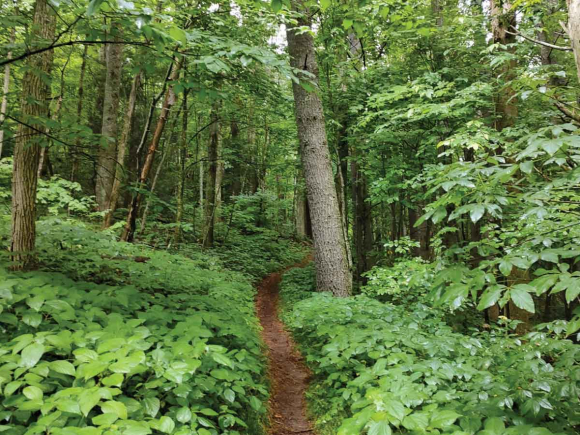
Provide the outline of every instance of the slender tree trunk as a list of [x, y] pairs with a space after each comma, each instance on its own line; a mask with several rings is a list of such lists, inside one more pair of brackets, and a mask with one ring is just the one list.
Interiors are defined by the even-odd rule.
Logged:
[[[143, 165], [139, 179], [139, 188], [142, 189], [147, 182], [149, 175], [159, 143], [171, 109], [177, 101], [177, 97], [173, 89], [173, 85], [170, 85], [166, 91], [160, 115]], [[120, 240], [127, 241], [132, 241], [134, 236], [138, 211], [140, 205], [142, 200], [142, 194], [136, 193], [133, 197], [129, 210], [125, 227]], [[169, 82], [174, 82], [178, 79], [182, 63], [181, 59], [175, 63], [169, 78]]]
[[178, 246], [181, 238], [181, 223], [183, 218], [184, 208], [184, 195], [186, 180], [187, 141], [187, 131], [189, 111], [187, 105], [188, 90], [185, 89], [182, 108], [182, 127], [180, 141], [180, 146], [178, 158], [179, 172], [179, 177], [177, 189], [177, 198], [176, 225], [174, 231], [174, 243], [176, 247]]
[[211, 125], [210, 128], [210, 138], [208, 150], [208, 175], [206, 187], [205, 223], [203, 242], [203, 247], [212, 247], [214, 243], [214, 235], [216, 216], [217, 202], [218, 204], [219, 158], [219, 102], [215, 102], [212, 106], [210, 118]]
[[114, 180], [107, 208], [108, 210], [104, 219], [103, 227], [107, 228], [112, 225], [114, 212], [115, 212], [120, 195], [122, 182], [125, 177], [125, 157], [127, 152], [129, 139], [133, 122], [133, 115], [135, 110], [137, 95], [141, 81], [141, 71], [134, 78], [132, 85], [124, 119], [122, 130], [117, 149], [116, 164], [115, 169]]
[[105, 86], [102, 128], [101, 132], [104, 144], [99, 148], [98, 159], [96, 174], [96, 199], [100, 211], [106, 210], [110, 203], [110, 198], [115, 176], [117, 144], [118, 121], [122, 67], [122, 57], [123, 45], [119, 43], [121, 41], [120, 34], [120, 29], [116, 27], [115, 44], [108, 44], [106, 48], [106, 58], [107, 72]]
[[[42, 53], [28, 57], [26, 70], [22, 82], [21, 118], [28, 125], [19, 124], [13, 159], [12, 200], [12, 237], [10, 250], [14, 254], [12, 258], [16, 263], [16, 268], [30, 268], [34, 266], [35, 260], [34, 254], [36, 231], [36, 210], [37, 174], [40, 152], [40, 141], [42, 137], [38, 130], [42, 131], [44, 126], [35, 124], [35, 120], [47, 116], [47, 99], [50, 87], [49, 82], [53, 61], [53, 50], [48, 50]], [[44, 44], [49, 43], [54, 39], [56, 22], [54, 13], [47, 0], [37, 0], [35, 4], [32, 31], [32, 35], [35, 42]]]
[[[82, 59], [78, 89], [78, 97], [76, 119], [77, 123], [81, 123], [84, 98], [84, 81], [86, 69], [87, 59], [88, 45], [84, 45]], [[75, 147], [70, 147], [69, 153], [71, 164], [70, 180], [74, 182], [77, 176], [79, 167], [78, 153]], [[81, 146], [81, 141], [79, 137], [75, 143], [76, 148]]]
[[[514, 79], [516, 64], [515, 60], [511, 60], [498, 69], [498, 78], [503, 84], [503, 89], [498, 94], [496, 102], [496, 130], [501, 131], [507, 127], [512, 126], [518, 115], [517, 100], [515, 97], [515, 92], [511, 86], [510, 81]], [[516, 19], [515, 12], [512, 8], [511, 1], [507, 0], [490, 0], [492, 23], [493, 42], [506, 46], [511, 45], [515, 43], [515, 37], [512, 33], [507, 33], [510, 28], [516, 26]], [[513, 47], [509, 47], [508, 52], [513, 53]]]
[[249, 186], [250, 194], [254, 194], [258, 191], [259, 185], [258, 168], [257, 170], [258, 158], [257, 159], [258, 153], [256, 147], [256, 129], [254, 119], [254, 108], [253, 103], [249, 106], [248, 115], [248, 120], [249, 124], [247, 132], [247, 137], [250, 160], [251, 165], [249, 173], [250, 179]]
[[[313, 232], [317, 278], [317, 287], [319, 291], [331, 291], [335, 296], [344, 297], [350, 295], [352, 286], [352, 279], [340, 213], [327, 141], [322, 103], [320, 98], [316, 92], [307, 92], [300, 84], [293, 83], [296, 121], [306, 182]], [[313, 38], [310, 33], [297, 31], [301, 26], [310, 26], [308, 11], [304, 11], [303, 3], [299, 0], [292, 0], [293, 9], [306, 13], [298, 21], [298, 28], [287, 28], [288, 49], [292, 68], [310, 73], [316, 86], [318, 81], [318, 69]]]
[[[52, 116], [52, 120], [56, 122], [60, 119], [60, 114], [62, 107], [64, 97], [65, 81], [65, 72], [69, 62], [72, 55], [72, 50], [68, 56], [67, 60], [61, 70], [60, 77], [60, 92], [57, 99], [57, 103]], [[38, 178], [46, 174], [47, 172], [51, 175], [53, 175], [49, 157], [49, 149], [50, 141], [49, 144], [41, 149], [41, 154], [38, 167]], [[47, 137], [50, 133], [50, 128], [46, 128], [46, 133]]]
[[[10, 88], [10, 71], [11, 69], [10, 64], [6, 64], [4, 68], [3, 90], [2, 101], [0, 107], [0, 159], [2, 156], [3, 145], [4, 139], [4, 126], [5, 118], [7, 111], [8, 96]], [[15, 40], [15, 28], [13, 27], [10, 34], [10, 44], [14, 44]], [[12, 59], [12, 51], [7, 52], [7, 59]]]
[[156, 169], [152, 182], [151, 187], [149, 192], [150, 196], [148, 199], [141, 219], [140, 228], [142, 234], [145, 230], [148, 216], [152, 197], [156, 189], [157, 183], [163, 167], [166, 158], [170, 151], [169, 149], [171, 142], [172, 134], [169, 134], [168, 138], [163, 149], [162, 156]]

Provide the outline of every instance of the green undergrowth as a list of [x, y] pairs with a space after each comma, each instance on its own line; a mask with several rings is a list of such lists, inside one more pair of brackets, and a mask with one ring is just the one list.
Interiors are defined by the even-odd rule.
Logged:
[[312, 269], [295, 269], [285, 274], [282, 282], [283, 318], [298, 343], [314, 376], [308, 395], [310, 410], [315, 417], [319, 435], [394, 434], [466, 434], [489, 435], [512, 434], [538, 435], [579, 433], [580, 423], [580, 347], [567, 340], [550, 338], [546, 333], [534, 332], [519, 338], [511, 335], [501, 326], [488, 332], [457, 333], [446, 323], [445, 312], [418, 302], [401, 305], [382, 302], [364, 295], [341, 299], [332, 298], [329, 294], [313, 293]]
[[[231, 271], [224, 267], [223, 255], [187, 250], [187, 257], [136, 245], [117, 242], [112, 234], [94, 231], [82, 223], [50, 218], [39, 223], [38, 255], [42, 272], [15, 273], [8, 270], [8, 264], [0, 265], [0, 431], [7, 434], [111, 434], [144, 435], [153, 433], [210, 435], [225, 434], [262, 434], [268, 390], [258, 324], [254, 309], [255, 290], [252, 286], [252, 274]], [[4, 231], [3, 242], [8, 241]]]

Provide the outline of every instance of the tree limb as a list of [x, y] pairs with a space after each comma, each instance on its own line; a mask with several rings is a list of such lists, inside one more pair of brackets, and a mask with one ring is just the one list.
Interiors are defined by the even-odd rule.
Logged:
[[560, 46], [541, 41], [531, 38], [519, 32], [511, 32], [507, 30], [506, 29], [506, 33], [511, 34], [509, 35], [519, 36], [527, 40], [536, 44], [545, 46], [554, 49], [564, 51], [573, 51], [572, 47], [568, 47]]

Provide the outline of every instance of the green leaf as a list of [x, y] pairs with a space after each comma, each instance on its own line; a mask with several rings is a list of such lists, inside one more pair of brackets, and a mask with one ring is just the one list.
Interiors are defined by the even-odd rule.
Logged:
[[535, 313], [535, 309], [534, 302], [532, 297], [528, 291], [529, 286], [525, 285], [515, 285], [510, 291], [510, 297], [513, 302], [518, 308], [523, 309], [531, 313]]
[[499, 267], [500, 272], [505, 276], [509, 276], [511, 273], [513, 267], [512, 263], [505, 259], [500, 262]]
[[143, 399], [142, 404], [144, 406], [146, 414], [152, 417], [155, 417], [159, 411], [160, 407], [160, 402], [158, 398], [153, 397], [150, 397]]
[[4, 395], [7, 397], [11, 396], [23, 383], [22, 381], [13, 381], [9, 383], [8, 383], [4, 389]]
[[489, 418], [485, 421], [485, 425], [484, 426], [485, 430], [489, 431], [495, 434], [500, 435], [504, 433], [505, 429], [505, 425], [502, 419], [497, 417], [493, 417], [495, 418]]
[[350, 29], [353, 25], [354, 21], [351, 19], [344, 19], [342, 23], [342, 27], [346, 30]]
[[453, 411], [448, 410], [438, 411], [440, 410], [435, 410], [431, 418], [430, 423], [431, 427], [440, 429], [444, 429], [452, 425], [461, 415]]
[[169, 29], [169, 35], [177, 42], [185, 46], [187, 43], [187, 35], [185, 31], [182, 29], [174, 26]]
[[78, 403], [79, 403], [80, 409], [82, 413], [85, 417], [88, 416], [89, 412], [98, 404], [101, 398], [100, 394], [96, 391], [84, 391], [80, 396]]
[[128, 420], [123, 422], [121, 426], [123, 430], [122, 431], [122, 435], [148, 435], [152, 433], [152, 432], [148, 423], [143, 421], [138, 421]]
[[565, 295], [567, 303], [569, 303], [570, 304], [573, 300], [577, 298], [580, 293], [580, 279], [576, 279], [575, 282], [568, 286]]
[[483, 293], [479, 303], [477, 309], [481, 311], [494, 305], [498, 301], [501, 296], [502, 292], [502, 288], [497, 286], [489, 288]]
[[470, 217], [473, 223], [477, 223], [483, 216], [485, 212], [485, 207], [480, 204], [476, 204], [471, 207], [470, 208]]
[[191, 410], [187, 407], [182, 407], [177, 411], [176, 416], [177, 421], [181, 423], [186, 423], [190, 421], [192, 417], [192, 415]]
[[23, 392], [24, 396], [30, 400], [35, 401], [41, 401], [43, 397], [43, 391], [39, 388], [35, 386], [29, 386], [24, 388], [22, 392]]
[[534, 165], [533, 161], [527, 161], [520, 164], [520, 170], [524, 173], [529, 174], [533, 171]]
[[108, 414], [102, 414], [98, 416], [92, 418], [92, 423], [97, 426], [108, 426], [112, 424], [119, 419], [118, 415], [114, 413], [110, 413]]
[[127, 409], [124, 403], [116, 401], [108, 401], [104, 403], [101, 403], [100, 407], [103, 413], [111, 413], [116, 415], [122, 419], [127, 419], [128, 414]]
[[388, 422], [383, 420], [383, 421], [378, 422], [374, 422], [369, 426], [368, 435], [391, 435], [392, 431]]
[[54, 361], [49, 364], [49, 368], [54, 371], [58, 373], [74, 376], [75, 374], [75, 368], [73, 364], [67, 361], [63, 360], [57, 360], [59, 361]]
[[259, 411], [262, 409], [262, 403], [257, 397], [253, 396], [250, 399], [250, 405], [254, 410]]
[[213, 353], [212, 356], [213, 360], [220, 364], [227, 366], [233, 369], [234, 365], [230, 358], [223, 354], [217, 353]]
[[224, 392], [224, 397], [228, 402], [233, 403], [235, 400], [235, 393], [234, 391], [230, 389], [226, 389]]
[[163, 416], [159, 421], [157, 428], [161, 432], [170, 434], [175, 428], [175, 424], [173, 420], [169, 417], [165, 416]]
[[37, 343], [33, 343], [23, 349], [21, 353], [21, 357], [20, 366], [26, 368], [31, 368], [35, 366], [43, 355], [45, 351], [45, 347], [41, 344]]
[[415, 412], [403, 418], [402, 424], [406, 429], [410, 430], [414, 430], [423, 431], [427, 428], [429, 423], [429, 419], [426, 413], [419, 412]]
[[438, 207], [434, 212], [432, 216], [431, 217], [432, 223], [436, 224], [442, 221], [447, 215], [447, 211], [445, 207]]
[[320, 0], [320, 4], [321, 8], [323, 11], [327, 9], [331, 6], [332, 1], [330, 0]]
[[271, 3], [272, 10], [276, 13], [280, 11], [282, 8], [282, 0], [272, 0]]
[[124, 376], [120, 373], [116, 373], [112, 375], [107, 377], [106, 377], [101, 380], [101, 383], [106, 386], [121, 386], [124, 380]]

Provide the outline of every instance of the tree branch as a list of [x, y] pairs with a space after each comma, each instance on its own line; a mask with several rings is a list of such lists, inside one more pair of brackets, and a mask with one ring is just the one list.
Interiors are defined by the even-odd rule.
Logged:
[[554, 49], [564, 51], [573, 51], [572, 47], [568, 47], [560, 46], [541, 41], [531, 38], [519, 32], [511, 32], [507, 30], [506, 29], [506, 33], [511, 34], [509, 35], [519, 36], [527, 40], [536, 44], [545, 46]]

